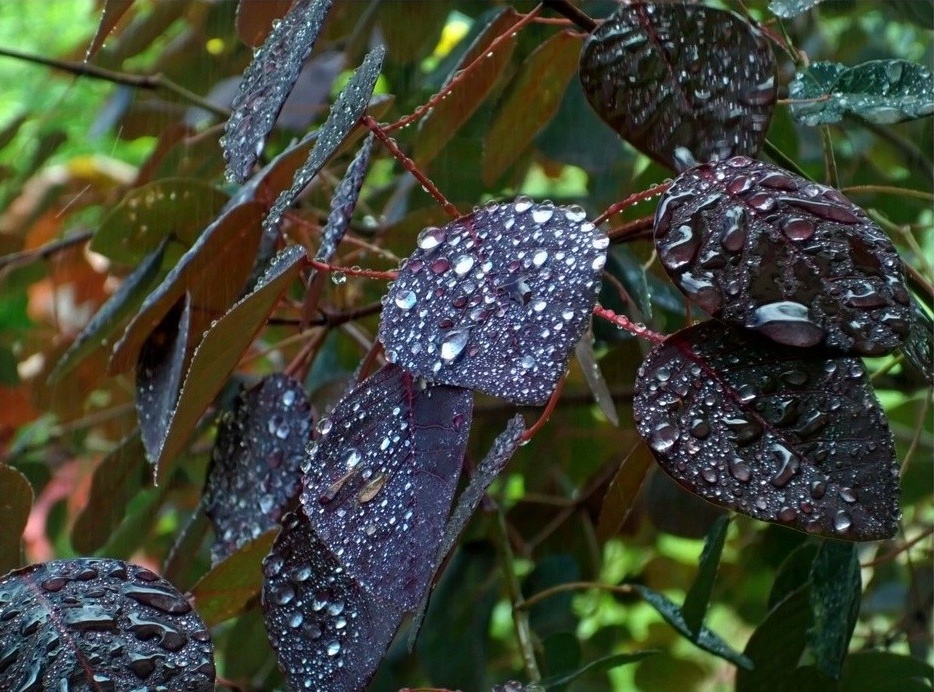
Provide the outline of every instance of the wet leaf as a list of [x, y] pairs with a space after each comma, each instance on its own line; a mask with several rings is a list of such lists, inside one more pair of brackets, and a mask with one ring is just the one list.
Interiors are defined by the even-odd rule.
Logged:
[[639, 661], [660, 651], [651, 649], [627, 653], [608, 655], [591, 661], [571, 672], [557, 675], [546, 679], [539, 683], [545, 690], [558, 689], [564, 689], [564, 686], [572, 682], [585, 674], [612, 670], [617, 667]]
[[620, 530], [630, 513], [652, 463], [653, 458], [645, 443], [638, 442], [625, 457], [607, 489], [600, 511], [597, 526], [597, 538], [604, 543], [611, 538]]
[[872, 390], [865, 368], [858, 359], [779, 347], [748, 332], [732, 330], [712, 321], [678, 332], [650, 353], [639, 370], [634, 408], [638, 429], [664, 470], [685, 489], [713, 503], [758, 519], [825, 536], [850, 540], [879, 540], [896, 534], [898, 517], [898, 466], [886, 418]]
[[21, 564], [21, 540], [32, 506], [34, 494], [30, 483], [23, 474], [6, 464], [0, 463], [0, 525], [4, 529], [0, 534], [0, 574], [5, 573]]
[[687, 594], [682, 607], [682, 614], [687, 628], [694, 634], [698, 634], [703, 624], [715, 581], [726, 536], [729, 525], [729, 516], [721, 516], [715, 522], [707, 536], [699, 562], [698, 573]]
[[320, 261], [329, 262], [343, 238], [350, 223], [369, 164], [374, 137], [371, 133], [365, 140], [359, 151], [348, 167], [331, 200], [331, 211], [321, 234], [321, 243], [315, 258]]
[[681, 3], [635, 3], [623, 6], [595, 29], [585, 44], [580, 58], [580, 78], [588, 100], [600, 117], [632, 145], [666, 167], [681, 169], [690, 161], [704, 162], [739, 155], [755, 155], [763, 140], [774, 108], [776, 95], [776, 66], [768, 42], [757, 30], [732, 13], [701, 5]]
[[322, 435], [309, 455], [301, 501], [318, 537], [339, 559], [349, 577], [405, 610], [413, 610], [424, 594], [437, 564], [437, 553], [461, 469], [471, 419], [472, 395], [468, 390], [425, 383], [397, 366], [387, 365], [352, 390], [316, 428]]
[[830, 678], [839, 679], [859, 611], [862, 587], [859, 562], [856, 546], [835, 541], [827, 541], [822, 544], [812, 565], [810, 595], [811, 621], [807, 631], [807, 642], [818, 669]]
[[225, 134], [221, 141], [227, 166], [228, 177], [239, 182], [246, 180], [256, 160], [263, 150], [266, 138], [272, 130], [278, 115], [312, 49], [332, 4], [332, 0], [296, 0], [286, 15], [274, 23], [264, 43], [254, 54], [253, 60], [244, 72], [239, 91], [232, 104], [232, 111], [225, 128]]
[[819, 4], [823, 0], [770, 0], [769, 5], [769, 10], [774, 14], [783, 18], [789, 18], [797, 16], [811, 9]]
[[789, 86], [789, 97], [795, 101], [791, 106], [791, 112], [796, 121], [811, 126], [840, 122], [845, 115], [852, 114], [874, 123], [886, 125], [927, 116], [934, 114], [934, 76], [927, 67], [904, 60], [873, 60], [852, 67], [830, 62], [816, 62], [809, 65], [806, 72], [798, 73]]
[[418, 237], [418, 248], [406, 261], [385, 300], [379, 334], [388, 359], [432, 381], [480, 390], [516, 403], [545, 404], [567, 366], [568, 357], [590, 320], [608, 245], [606, 236], [585, 219], [585, 212], [579, 207], [558, 207], [521, 197], [511, 204], [490, 204], [441, 228], [426, 227]]
[[753, 661], [755, 667], [750, 670], [738, 669], [736, 679], [736, 692], [784, 692], [789, 689], [788, 681], [798, 664], [805, 647], [805, 630], [808, 625], [810, 614], [808, 602], [809, 589], [805, 587], [793, 592], [771, 609], [769, 613], [752, 634], [744, 650], [744, 655]]
[[171, 689], [180, 692], [208, 692], [214, 689], [215, 673], [211, 637], [203, 622], [182, 595], [170, 584], [148, 569], [117, 560], [80, 558], [33, 565], [7, 574], [0, 582], [0, 688], [21, 692], [32, 690], [83, 689]]
[[86, 52], [84, 60], [87, 62], [93, 58], [104, 44], [108, 36], [125, 13], [132, 5], [135, 0], [105, 0], [96, 32]]
[[336, 555], [319, 539], [304, 512], [298, 511], [285, 516], [282, 529], [270, 553], [263, 562], [262, 608], [270, 641], [291, 689], [314, 689], [332, 692], [356, 692], [366, 687], [399, 625], [403, 614], [399, 603], [371, 592], [343, 567]]
[[575, 347], [575, 354], [585, 380], [593, 395], [595, 401], [608, 421], [615, 426], [619, 426], [619, 421], [614, 400], [596, 359], [593, 346], [594, 338], [592, 328], [588, 327]]
[[912, 300], [912, 319], [910, 332], [903, 348], [905, 356], [922, 374], [929, 385], [934, 385], [934, 324], [930, 316], [917, 300]]
[[497, 180], [520, 155], [557, 111], [567, 86], [575, 71], [580, 44], [579, 35], [565, 29], [543, 42], [524, 62], [499, 106], [485, 137], [482, 172], [483, 182], [490, 184]]
[[682, 174], [661, 198], [655, 217], [655, 241], [661, 262], [672, 279], [692, 301], [713, 317], [732, 325], [754, 329], [779, 343], [806, 348], [820, 344], [863, 355], [878, 355], [890, 352], [906, 339], [911, 323], [910, 296], [905, 286], [898, 253], [885, 233], [838, 191], [803, 179], [770, 164], [739, 157], [723, 162], [701, 165]]
[[231, 412], [221, 418], [203, 497], [205, 510], [214, 527], [215, 540], [211, 550], [212, 563], [217, 564], [250, 540], [276, 527], [290, 501], [296, 497], [300, 485], [301, 465], [306, 446], [311, 439], [311, 417], [309, 400], [301, 383], [283, 374], [273, 374], [264, 378], [254, 387], [240, 394]]

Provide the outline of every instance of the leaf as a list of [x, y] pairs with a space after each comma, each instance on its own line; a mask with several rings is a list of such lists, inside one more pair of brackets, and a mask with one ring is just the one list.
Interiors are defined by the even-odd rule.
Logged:
[[839, 679], [859, 612], [861, 589], [860, 567], [856, 546], [833, 541], [827, 541], [822, 544], [812, 565], [810, 594], [811, 622], [807, 630], [807, 641], [818, 669], [832, 679]]
[[370, 134], [365, 140], [359, 151], [348, 167], [331, 200], [331, 211], [321, 234], [321, 242], [315, 259], [325, 262], [329, 262], [343, 238], [351, 220], [368, 167], [372, 150], [374, 135]]
[[852, 353], [879, 355], [890, 352], [906, 339], [911, 323], [910, 301], [897, 252], [886, 234], [837, 190], [807, 181], [771, 164], [738, 157], [728, 161], [701, 165], [682, 174], [662, 197], [655, 214], [655, 241], [661, 262], [672, 279], [689, 298], [711, 316], [729, 324], [755, 330], [780, 343], [803, 348], [823, 344]]
[[14, 690], [91, 689], [170, 689], [188, 692], [209, 692], [214, 689], [215, 672], [211, 636], [198, 614], [173, 586], [147, 569], [117, 560], [80, 558], [33, 565], [7, 574], [0, 582], [0, 688]]
[[255, 48], [261, 45], [267, 38], [272, 28], [272, 23], [286, 14], [292, 2], [291, 0], [239, 0], [237, 7], [235, 23], [238, 37], [244, 44]]
[[595, 400], [601, 411], [610, 423], [618, 427], [619, 421], [614, 401], [608, 385], [597, 362], [593, 346], [594, 339], [592, 327], [588, 327], [575, 347], [575, 354], [586, 382]]
[[538, 683], [547, 690], [561, 688], [586, 674], [611, 670], [620, 666], [640, 661], [649, 656], [659, 653], [656, 649], [609, 655], [589, 662], [573, 671], [545, 679]]
[[[445, 88], [455, 77], [459, 80], [455, 87], [422, 119], [415, 142], [413, 158], [420, 168], [427, 166], [482, 104], [499, 81], [510, 62], [518, 37], [510, 35], [491, 50], [490, 44], [520, 19], [513, 8], [503, 8], [492, 17], [482, 32], [475, 38], [438, 90]], [[463, 71], [485, 53], [487, 57], [467, 72]]]
[[634, 147], [669, 168], [681, 168], [690, 161], [704, 162], [739, 155], [756, 155], [763, 141], [776, 100], [776, 65], [768, 43], [761, 33], [732, 13], [710, 7], [684, 3], [639, 3], [624, 5], [595, 29], [584, 45], [580, 61], [580, 78], [586, 97], [598, 115]]
[[310, 403], [301, 383], [283, 374], [273, 374], [264, 378], [255, 386], [239, 395], [231, 412], [222, 418], [219, 426], [202, 500], [207, 514], [214, 526], [215, 540], [211, 550], [211, 563], [216, 565], [249, 541], [276, 527], [291, 500], [295, 498], [300, 487], [301, 466], [307, 445], [311, 440], [311, 420]]
[[566, 369], [570, 353], [589, 323], [609, 240], [587, 220], [581, 207], [558, 207], [519, 196], [513, 204], [491, 204], [440, 228], [428, 227], [418, 236], [417, 249], [401, 267], [384, 303], [379, 333], [388, 360], [432, 381], [480, 390], [518, 404], [544, 404]]
[[638, 430], [665, 471], [687, 490], [713, 503], [756, 518], [824, 536], [849, 540], [879, 540], [896, 534], [898, 517], [898, 468], [891, 433], [862, 363], [857, 359], [778, 347], [755, 335], [707, 322], [676, 333], [650, 353], [639, 370], [633, 407]]
[[262, 574], [260, 566], [264, 556], [269, 553], [277, 534], [276, 530], [269, 530], [241, 543], [236, 549], [214, 565], [211, 570], [200, 579], [191, 590], [191, 594], [201, 616], [209, 628], [213, 627], [236, 616], [245, 610], [251, 601], [259, 597], [262, 586]]
[[855, 115], [873, 123], [887, 125], [928, 116], [934, 113], [934, 76], [927, 67], [905, 60], [891, 59], [869, 61], [850, 67], [838, 63], [826, 62], [811, 63], [805, 72], [799, 72], [789, 85], [789, 97], [793, 100], [790, 112], [797, 122], [810, 126], [840, 122], [845, 115]]
[[810, 614], [808, 603], [809, 588], [805, 587], [792, 593], [773, 608], [752, 634], [744, 650], [744, 655], [753, 661], [755, 667], [750, 670], [738, 669], [736, 680], [736, 692], [787, 692], [788, 680], [798, 664], [805, 647], [805, 630], [808, 625]]
[[580, 45], [580, 36], [566, 29], [546, 40], [533, 51], [522, 65], [516, 78], [511, 82], [485, 136], [482, 172], [483, 181], [488, 184], [495, 182], [529, 145], [535, 136], [551, 119], [557, 111], [568, 84], [575, 71]]
[[105, 0], [103, 4], [103, 8], [96, 32], [86, 52], [84, 60], [86, 62], [90, 61], [97, 53], [104, 44], [107, 37], [125, 13], [133, 4], [134, 0]]
[[316, 428], [322, 434], [309, 454], [307, 471], [303, 479], [302, 504], [319, 540], [338, 557], [347, 575], [404, 610], [413, 610], [426, 591], [437, 564], [437, 553], [461, 468], [471, 421], [472, 395], [468, 390], [423, 382], [397, 366], [387, 365], [352, 390]]
[[224, 136], [221, 141], [227, 166], [226, 174], [230, 179], [241, 183], [247, 179], [254, 163], [263, 150], [265, 139], [272, 130], [277, 117], [297, 78], [306, 59], [310, 55], [333, 0], [297, 0], [286, 15], [273, 25], [262, 47], [255, 52], [251, 63], [244, 72], [239, 91], [233, 102], [230, 117], [226, 123]]
[[620, 530], [630, 513], [651, 466], [653, 457], [645, 444], [640, 441], [635, 444], [623, 460], [608, 487], [601, 506], [596, 533], [599, 541], [604, 544]]
[[682, 607], [682, 613], [686, 626], [693, 635], [699, 633], [704, 621], [717, 573], [729, 523], [729, 516], [721, 516], [715, 522], [707, 536], [699, 562], [698, 573], [687, 594]]
[[811, 580], [811, 569], [820, 546], [810, 543], [806, 543], [793, 550], [781, 564], [769, 591], [768, 606], [770, 610], [775, 607], [793, 592], [804, 586], [810, 586]]
[[928, 385], [934, 385], [934, 322], [926, 311], [917, 300], [912, 300], [912, 319], [909, 334], [903, 347], [903, 351], [906, 357], [921, 373]]
[[797, 16], [817, 6], [823, 0], [770, 0], [769, 5], [769, 10], [774, 14], [782, 18], [789, 18]]
[[857, 651], [848, 656], [844, 668], [844, 675], [840, 687], [850, 692], [893, 692], [910, 689], [908, 684], [920, 682], [924, 687], [918, 686], [918, 689], [930, 689], [934, 679], [934, 668], [926, 662], [910, 656], [900, 655], [885, 651]]
[[402, 613], [399, 603], [368, 591], [354, 576], [344, 569], [337, 557], [318, 537], [304, 513], [300, 511], [285, 515], [283, 528], [263, 564], [264, 579], [261, 602], [269, 638], [290, 688], [327, 690], [331, 692], [356, 692], [366, 687], [401, 621]]
[[[21, 539], [32, 507], [34, 496], [32, 486], [23, 474], [6, 464], [0, 463], [0, 526], [4, 527], [0, 535], [0, 575], [21, 565]], [[2, 658], [0, 658], [0, 671], [2, 671]], [[0, 633], [4, 626], [0, 625]]]

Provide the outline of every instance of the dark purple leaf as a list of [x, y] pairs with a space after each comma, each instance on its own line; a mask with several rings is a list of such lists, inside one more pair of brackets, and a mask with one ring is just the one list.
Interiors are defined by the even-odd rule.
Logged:
[[285, 516], [281, 533], [263, 564], [264, 582], [262, 594], [262, 605], [268, 636], [291, 689], [336, 692], [356, 692], [366, 687], [400, 623], [403, 613], [399, 603], [371, 592], [346, 570], [333, 552], [317, 536], [304, 512], [298, 511]]
[[374, 137], [371, 133], [365, 140], [359, 151], [351, 163], [337, 188], [331, 201], [331, 210], [325, 226], [322, 230], [322, 238], [316, 257], [318, 261], [328, 262], [336, 251], [349, 225], [368, 168]]
[[917, 300], [912, 300], [912, 326], [904, 346], [904, 352], [906, 357], [922, 374], [928, 385], [934, 385], [934, 322]]
[[582, 50], [579, 75], [587, 98], [600, 117], [635, 147], [667, 167], [682, 168], [685, 161], [705, 162], [741, 154], [755, 155], [763, 141], [776, 100], [776, 66], [767, 40], [744, 20], [729, 12], [692, 3], [627, 3], [596, 28]]
[[877, 540], [895, 535], [898, 518], [898, 466], [888, 425], [860, 359], [780, 347], [755, 335], [708, 322], [676, 333], [649, 354], [639, 371], [633, 407], [639, 433], [647, 441], [663, 469], [685, 488], [713, 503], [756, 518], [824, 536], [852, 540]]
[[214, 689], [215, 672], [211, 637], [199, 615], [172, 585], [147, 569], [117, 560], [80, 558], [34, 565], [8, 573], [0, 582], [0, 689], [18, 692], [37, 692], [41, 690], [169, 690], [180, 692], [208, 692]]
[[578, 207], [558, 207], [521, 197], [508, 204], [490, 204], [441, 228], [428, 227], [419, 234], [416, 250], [403, 265], [385, 301], [379, 333], [388, 359], [434, 382], [476, 389], [521, 404], [544, 404], [566, 369], [570, 353], [586, 328], [599, 286], [609, 240], [585, 218], [585, 212]]
[[302, 503], [319, 539], [338, 556], [346, 572], [363, 586], [409, 611], [415, 607], [426, 590], [436, 565], [436, 556], [460, 473], [471, 420], [472, 396], [468, 390], [428, 383], [393, 365], [387, 365], [351, 391], [317, 427], [320, 437], [311, 450], [303, 482]]
[[904, 284], [900, 260], [888, 236], [859, 209], [835, 189], [809, 182], [771, 164], [737, 157], [728, 161], [701, 165], [680, 175], [660, 201], [655, 215], [655, 241], [662, 264], [680, 289], [707, 313], [727, 323], [756, 330], [780, 343], [803, 348], [822, 344], [852, 353], [878, 355], [889, 352], [904, 342], [911, 324], [910, 296]]
[[222, 144], [228, 165], [227, 174], [230, 179], [242, 182], [247, 178], [254, 163], [262, 151], [265, 139], [272, 129], [277, 117], [297, 78], [306, 59], [310, 54], [333, 0], [296, 0], [287, 14], [274, 25], [262, 47], [255, 52], [253, 60], [244, 73], [239, 92], [233, 103], [231, 115], [227, 123]]
[[310, 404], [301, 383], [283, 374], [274, 374], [266, 377], [255, 386], [238, 397], [231, 412], [223, 417], [219, 426], [203, 500], [206, 513], [213, 523], [215, 538], [211, 551], [212, 564], [217, 564], [247, 542], [276, 527], [288, 504], [296, 495], [300, 486], [300, 468], [307, 444], [311, 438], [311, 421]]

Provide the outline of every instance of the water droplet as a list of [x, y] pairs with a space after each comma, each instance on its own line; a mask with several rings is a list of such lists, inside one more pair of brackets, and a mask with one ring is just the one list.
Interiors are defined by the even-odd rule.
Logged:
[[591, 244], [594, 249], [600, 250], [604, 250], [608, 248], [610, 242], [608, 236], [600, 234], [593, 238]]
[[532, 262], [535, 267], [540, 267], [546, 262], [548, 258], [548, 252], [544, 249], [539, 249], [534, 252], [532, 259]]
[[295, 595], [294, 589], [286, 582], [275, 587], [273, 598], [278, 605], [286, 605], [294, 599]]
[[531, 355], [524, 355], [520, 361], [520, 365], [524, 370], [528, 370], [532, 368], [535, 364], [535, 358]]
[[532, 217], [535, 222], [539, 224], [545, 223], [551, 219], [554, 213], [554, 209], [553, 206], [546, 206], [542, 205], [534, 208], [532, 212]]
[[468, 329], [453, 329], [445, 335], [440, 343], [440, 358], [444, 361], [449, 363], [454, 361], [463, 351], [469, 341], [470, 333]]
[[793, 452], [783, 445], [779, 443], [775, 443], [771, 445], [770, 450], [779, 463], [779, 469], [769, 481], [776, 487], [781, 488], [786, 486], [800, 469], [800, 462]]
[[327, 655], [333, 657], [337, 655], [340, 651], [341, 647], [340, 643], [336, 641], [332, 641], [327, 645], [326, 650]]
[[762, 434], [763, 430], [761, 426], [756, 420], [737, 417], [728, 417], [723, 419], [724, 424], [731, 430], [733, 439], [740, 447], [751, 443], [758, 439]]
[[462, 255], [456, 259], [454, 266], [454, 270], [457, 275], [462, 276], [468, 273], [474, 265], [474, 258], [469, 255]]
[[331, 272], [330, 277], [333, 284], [337, 285], [341, 285], [346, 283], [347, 279], [346, 275], [342, 272], [338, 271], [333, 271], [335, 272]]
[[586, 212], [580, 205], [571, 205], [565, 208], [565, 216], [567, 220], [576, 223], [582, 221], [586, 218]]
[[332, 430], [333, 426], [332, 421], [328, 418], [321, 418], [318, 423], [316, 427], [317, 432], [323, 436], [328, 434]]
[[763, 305], [755, 309], [748, 327], [756, 330], [778, 342], [788, 345], [800, 347], [811, 347], [821, 343], [824, 337], [824, 330], [810, 319], [808, 308], [800, 303], [789, 301], [780, 301]]
[[857, 502], [857, 497], [855, 492], [852, 488], [846, 487], [842, 487], [839, 492], [840, 497], [843, 501], [851, 504]]
[[592, 261], [591, 265], [592, 269], [597, 271], [602, 270], [605, 265], [606, 261], [606, 255], [599, 255]]
[[529, 210], [534, 204], [533, 200], [526, 196], [520, 196], [516, 198], [514, 204], [514, 208], [517, 213], [523, 213]]
[[352, 448], [344, 455], [344, 462], [347, 469], [352, 469], [357, 466], [362, 459], [362, 456], [356, 448]]
[[649, 437], [649, 445], [657, 452], [663, 453], [671, 449], [675, 444], [679, 436], [678, 430], [675, 426], [668, 423], [662, 423], [655, 428], [651, 433]]
[[412, 290], [403, 290], [397, 294], [394, 300], [395, 305], [401, 309], [407, 311], [414, 307], [417, 301], [417, 296]]
[[295, 612], [288, 618], [288, 623], [291, 628], [295, 629], [299, 628], [303, 624], [304, 619], [303, 615], [299, 612]]
[[447, 259], [442, 257], [437, 259], [431, 263], [430, 268], [433, 273], [437, 274], [441, 274], [447, 271], [451, 267], [450, 263]]
[[748, 482], [751, 478], [751, 469], [744, 461], [738, 458], [735, 458], [729, 461], [728, 467], [730, 474], [737, 480], [741, 482]]
[[839, 510], [834, 517], [834, 529], [838, 532], [843, 533], [850, 529], [852, 522], [850, 515], [845, 510]]
[[423, 250], [431, 250], [437, 247], [446, 240], [446, 234], [443, 229], [436, 227], [427, 227], [419, 233], [417, 240], [417, 246]]
[[816, 229], [815, 225], [812, 221], [802, 218], [788, 218], [781, 223], [782, 232], [790, 239], [797, 241], [803, 241], [812, 237]]
[[286, 390], [283, 394], [281, 399], [282, 403], [285, 407], [291, 407], [295, 400], [296, 396], [294, 391], [290, 390]]

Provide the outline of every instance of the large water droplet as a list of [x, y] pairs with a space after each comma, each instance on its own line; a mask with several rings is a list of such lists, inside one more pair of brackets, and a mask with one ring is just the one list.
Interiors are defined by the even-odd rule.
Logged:
[[395, 305], [401, 309], [407, 311], [414, 307], [417, 301], [417, 296], [412, 290], [405, 290], [398, 293], [394, 301]]
[[445, 335], [440, 343], [440, 356], [442, 360], [449, 363], [454, 361], [464, 350], [469, 340], [470, 334], [469, 329], [453, 329]]
[[818, 325], [810, 320], [808, 308], [800, 303], [789, 301], [780, 301], [763, 305], [755, 309], [749, 327], [756, 330], [781, 343], [804, 348], [820, 344], [824, 337], [824, 330]]
[[443, 229], [435, 227], [426, 227], [419, 235], [417, 239], [417, 246], [423, 250], [431, 250], [439, 246], [445, 240], [446, 234]]
[[657, 452], [663, 453], [671, 449], [675, 444], [679, 436], [678, 429], [673, 425], [666, 423], [662, 423], [655, 428], [651, 433], [649, 437], [649, 445]]
[[462, 255], [456, 259], [454, 266], [454, 270], [457, 275], [462, 276], [468, 273], [474, 265], [475, 262], [473, 257], [469, 255]]

